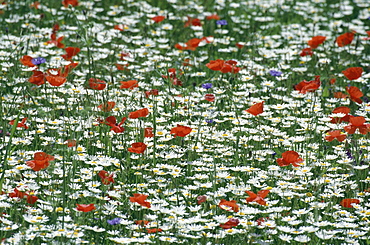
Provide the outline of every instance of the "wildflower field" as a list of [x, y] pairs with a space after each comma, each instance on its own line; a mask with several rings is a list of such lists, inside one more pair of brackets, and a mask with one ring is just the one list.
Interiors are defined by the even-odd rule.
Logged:
[[214, 0], [144, 0], [90, 0], [16, 1], [0, 0], [0, 150], [0, 238], [2, 244], [285, 244], [370, 244], [370, 116], [370, 4], [368, 0]]

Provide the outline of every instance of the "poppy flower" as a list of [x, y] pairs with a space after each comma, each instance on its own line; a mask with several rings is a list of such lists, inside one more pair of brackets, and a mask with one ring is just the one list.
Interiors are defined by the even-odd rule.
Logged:
[[351, 44], [354, 38], [355, 33], [353, 32], [348, 32], [346, 33], [345, 33], [337, 37], [336, 42], [339, 47], [347, 46], [347, 45]]
[[200, 39], [199, 38], [195, 38], [188, 40], [185, 44], [185, 46], [183, 46], [179, 44], [175, 44], [175, 48], [179, 49], [180, 50], [188, 50], [195, 51], [198, 46], [199, 46], [201, 42], [210, 43], [211, 41], [210, 37], [204, 37]]
[[54, 75], [53, 74], [49, 72], [45, 75], [45, 79], [49, 82], [50, 85], [55, 86], [60, 86], [64, 84], [67, 80], [67, 78], [63, 76], [61, 76], [59, 71], [58, 70], [58, 74]]
[[215, 98], [215, 95], [213, 94], [206, 94], [204, 97], [204, 99], [210, 102], [214, 102]]
[[115, 64], [117, 69], [120, 70], [124, 71], [128, 71], [130, 69], [126, 68], [131, 64]]
[[333, 79], [330, 79], [329, 83], [332, 85], [336, 83], [336, 78], [331, 78]]
[[134, 153], [141, 154], [146, 150], [147, 146], [147, 145], [141, 142], [136, 142], [138, 143], [133, 143], [132, 142], [131, 147], [128, 148], [128, 151]]
[[334, 98], [344, 99], [348, 98], [348, 95], [341, 92], [334, 92], [333, 97], [334, 95]]
[[202, 26], [201, 21], [200, 23], [200, 19], [196, 18], [192, 18], [188, 16], [187, 18], [189, 19], [185, 22], [184, 27], [193, 26]]
[[357, 129], [358, 129], [361, 134], [366, 135], [369, 131], [370, 133], [370, 124], [365, 124], [366, 120], [364, 117], [360, 116], [356, 117], [357, 116], [352, 116], [349, 120], [349, 125], [344, 127], [344, 130], [349, 134], [354, 134]]
[[56, 37], [56, 33], [52, 33], [51, 36], [51, 40], [47, 41], [48, 44], [53, 44], [57, 47], [60, 48], [64, 48], [65, 46], [62, 42], [64, 38], [64, 36], [62, 36], [58, 38]]
[[342, 72], [347, 79], [351, 80], [355, 80], [361, 77], [362, 73], [363, 73], [363, 69], [360, 67], [350, 67], [343, 71]]
[[347, 91], [349, 95], [351, 100], [357, 103], [361, 104], [362, 102], [362, 100], [360, 99], [363, 95], [363, 94], [358, 87], [354, 86], [349, 86], [351, 87], [347, 87], [346, 90]]
[[90, 78], [88, 82], [89, 82], [89, 88], [96, 90], [103, 90], [105, 89], [107, 84], [106, 83], [105, 81], [95, 78]]
[[31, 56], [25, 55], [20, 59], [20, 62], [24, 65], [29, 67], [33, 67], [37, 65], [33, 64], [32, 60], [33, 58]]
[[144, 220], [137, 220], [136, 219], [135, 224], [142, 226], [145, 226], [150, 223], [150, 221]]
[[163, 230], [159, 228], [153, 228], [149, 229], [146, 229], [146, 232], [149, 234], [153, 233], [162, 232]]
[[38, 197], [34, 195], [27, 195], [27, 200], [26, 198], [27, 203], [32, 204], [36, 203], [38, 199]]
[[177, 136], [181, 137], [184, 137], [189, 134], [192, 130], [192, 128], [186, 126], [178, 125], [177, 126], [171, 129], [170, 133], [175, 135], [173, 136], [176, 138]]
[[349, 198], [347, 199], [343, 199], [340, 203], [341, 206], [347, 208], [353, 208], [352, 204], [359, 204], [360, 202], [360, 200], [358, 199], [353, 199]]
[[76, 204], [77, 206], [77, 210], [80, 211], [84, 212], [88, 212], [92, 211], [96, 209], [94, 205], [95, 204]]
[[209, 16], [206, 16], [206, 19], [209, 20], [220, 20], [220, 18], [217, 14], [213, 14]]
[[72, 147], [76, 146], [76, 142], [77, 144], [76, 140], [74, 140], [68, 139], [65, 144], [68, 146], [66, 147]]
[[30, 8], [32, 8], [39, 9], [40, 3], [41, 2], [36, 1], [34, 2], [31, 4], [30, 3]]
[[195, 199], [197, 199], [197, 204], [199, 205], [204, 202], [206, 202], [207, 198], [208, 197], [204, 195], [200, 195], [202, 196], [199, 196]]
[[282, 167], [287, 166], [289, 166], [291, 163], [294, 167], [298, 167], [301, 166], [297, 163], [302, 163], [303, 161], [303, 159], [299, 157], [299, 155], [297, 152], [293, 151], [287, 151], [283, 153], [282, 154], [282, 158], [278, 158], [277, 161], [278, 165]]
[[312, 37], [312, 39], [308, 41], [308, 45], [309, 45], [311, 49], [315, 49], [326, 40], [326, 37], [324, 36], [314, 36], [316, 37]]
[[110, 183], [114, 183], [114, 178], [113, 180], [114, 173], [110, 174], [106, 171], [102, 170], [98, 173], [98, 175], [101, 179], [102, 183], [105, 185], [109, 185]]
[[259, 103], [257, 103], [253, 105], [248, 109], [245, 111], [255, 116], [259, 115], [259, 114], [263, 113], [263, 105], [264, 101], [263, 101]]
[[29, 79], [29, 82], [38, 86], [39, 86], [45, 83], [45, 75], [44, 73], [40, 71], [35, 70], [34, 69], [33, 74]]
[[78, 4], [78, 0], [63, 0], [62, 3], [64, 6], [65, 7], [66, 7], [67, 9], [68, 5], [72, 5], [73, 7], [78, 6], [79, 2]]
[[308, 56], [312, 56], [313, 54], [313, 52], [311, 48], [306, 48], [302, 49], [302, 50], [300, 54], [301, 57]]
[[149, 114], [149, 110], [146, 108], [142, 108], [144, 109], [137, 110], [133, 112], [130, 112], [128, 117], [131, 119], [136, 119], [141, 117], [145, 117]]
[[315, 79], [310, 81], [307, 81], [305, 80], [294, 86], [294, 89], [299, 91], [299, 93], [305, 94], [308, 92], [312, 92], [317, 90], [320, 86], [321, 85], [320, 76], [315, 76]]
[[135, 196], [131, 197], [130, 198], [130, 202], [136, 203], [140, 204], [140, 205], [145, 207], [150, 208], [151, 206], [149, 202], [145, 201], [148, 196], [149, 195], [140, 194], [136, 193], [132, 194]]
[[138, 82], [137, 80], [130, 80], [128, 81], [120, 81], [121, 84], [120, 89], [131, 89], [131, 90], [135, 88], [135, 87], [139, 87]]
[[117, 123], [117, 121], [115, 117], [114, 116], [110, 116], [105, 119], [107, 125], [111, 127], [111, 129], [110, 130], [115, 132], [116, 133], [121, 133], [125, 131], [125, 130], [121, 125], [126, 121], [126, 117], [123, 117], [120, 123]]
[[220, 227], [223, 229], [231, 229], [231, 228], [236, 226], [241, 222], [236, 218], [230, 218], [226, 223], [222, 224], [220, 224]]
[[336, 139], [340, 142], [342, 142], [346, 139], [346, 135], [344, 134], [339, 130], [333, 130], [335, 131], [331, 131], [327, 133], [329, 135], [325, 137], [325, 141], [326, 140], [330, 142], [334, 140], [335, 139]]
[[116, 30], [123, 31], [126, 29], [129, 29], [127, 25], [121, 24], [117, 24], [119, 25], [114, 25], [114, 29]]
[[232, 60], [225, 61], [220, 59], [216, 59], [218, 60], [212, 60], [208, 63], [205, 65], [210, 69], [216, 71], [220, 71], [223, 73], [237, 73], [240, 71], [240, 67], [236, 67], [237, 62]]
[[76, 47], [68, 47], [65, 49], [66, 53], [67, 54], [61, 55], [65, 60], [70, 60], [74, 57], [73, 56], [77, 55], [80, 51], [80, 48]]
[[266, 201], [264, 199], [268, 194], [271, 191], [267, 190], [262, 190], [255, 194], [254, 192], [250, 191], [246, 191], [246, 193], [250, 196], [245, 200], [249, 203], [250, 202], [256, 202], [261, 205], [266, 205]]
[[54, 157], [43, 152], [38, 152], [34, 153], [34, 160], [28, 161], [25, 163], [35, 171], [39, 171], [49, 166], [49, 161], [53, 161], [54, 159]]
[[212, 60], [208, 63], [205, 65], [210, 69], [216, 71], [217, 71], [221, 70], [225, 62], [224, 60], [218, 59], [216, 60]]
[[153, 90], [145, 91], [145, 97], [148, 98], [149, 98], [150, 95], [158, 95], [159, 93], [158, 89], [151, 89]]
[[14, 188], [14, 191], [11, 193], [9, 193], [9, 197], [14, 198], [16, 197], [21, 199], [25, 197], [26, 195], [26, 193], [18, 190], [17, 188]]
[[218, 206], [222, 209], [227, 210], [231, 210], [235, 212], [238, 212], [239, 211], [239, 207], [236, 202], [235, 200], [228, 201], [224, 199], [221, 199], [221, 200]]
[[154, 137], [153, 128], [149, 127], [148, 127], [144, 129], [144, 137], [149, 138]]
[[155, 23], [159, 23], [163, 21], [165, 18], [165, 16], [154, 16], [156, 17], [151, 18]]
[[340, 113], [344, 114], [346, 115], [340, 118], [336, 117], [338, 118], [332, 118], [331, 123], [339, 123], [345, 121], [345, 122], [349, 122], [349, 120], [351, 116], [349, 115], [350, 111], [350, 108], [349, 108], [345, 106], [343, 106], [335, 108], [332, 112], [333, 114]]
[[[24, 118], [21, 120], [22, 121], [17, 123], [17, 127], [22, 127], [20, 128], [28, 129], [28, 126], [26, 125], [25, 124], [27, 120], [27, 116], [26, 118]], [[15, 120], [11, 120], [9, 123], [10, 125], [14, 125]]]
[[98, 110], [99, 109], [105, 112], [109, 112], [110, 111], [115, 107], [116, 103], [114, 102], [109, 101], [105, 103], [98, 106]]

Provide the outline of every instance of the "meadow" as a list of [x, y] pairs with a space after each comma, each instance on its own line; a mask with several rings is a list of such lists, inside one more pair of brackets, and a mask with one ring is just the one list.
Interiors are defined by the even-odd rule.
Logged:
[[144, 0], [94, 0], [16, 1], [0, 0], [0, 164], [0, 234], [1, 244], [333, 244], [370, 244], [370, 116], [370, 6], [368, 0], [214, 0]]

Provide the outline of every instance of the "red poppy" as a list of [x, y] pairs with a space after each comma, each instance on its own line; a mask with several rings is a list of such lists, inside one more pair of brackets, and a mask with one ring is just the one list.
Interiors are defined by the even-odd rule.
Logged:
[[136, 219], [135, 224], [143, 226], [145, 226], [150, 223], [150, 221], [144, 220], [137, 220]]
[[76, 146], [76, 142], [77, 144], [76, 140], [74, 140], [68, 139], [66, 144], [68, 148], [69, 147], [72, 147]]
[[361, 77], [362, 73], [363, 73], [363, 69], [360, 67], [350, 67], [343, 71], [342, 72], [347, 79], [351, 80], [355, 80]]
[[36, 1], [34, 2], [30, 5], [30, 9], [31, 8], [39, 9], [40, 3], [41, 2]]
[[14, 192], [10, 193], [9, 192], [9, 197], [14, 198], [16, 197], [21, 199], [25, 197], [27, 194], [24, 192], [19, 191], [17, 188], [14, 188]]
[[120, 70], [124, 71], [128, 71], [130, 69], [126, 68], [131, 64], [115, 64], [117, 69]]
[[293, 151], [287, 151], [283, 153], [282, 154], [282, 158], [278, 158], [277, 161], [278, 165], [282, 167], [287, 166], [288, 166], [291, 164], [295, 167], [299, 167], [300, 165], [298, 164], [303, 162], [303, 159], [299, 157], [299, 155], [297, 152]]
[[341, 206], [347, 208], [353, 208], [352, 204], [359, 204], [360, 202], [360, 200], [358, 199], [353, 199], [349, 198], [347, 199], [343, 199], [340, 203]]
[[149, 127], [148, 127], [144, 129], [144, 137], [145, 137], [149, 138], [154, 137], [153, 128]]
[[308, 56], [312, 56], [313, 54], [313, 52], [311, 48], [305, 48], [301, 51], [300, 55], [301, 57]]
[[152, 228], [150, 229], [146, 229], [146, 232], [150, 234], [151, 233], [153, 233], [162, 232], [163, 230], [159, 228]]
[[203, 195], [199, 196], [197, 198], [197, 204], [199, 205], [204, 202], [206, 202], [207, 198], [207, 196]]
[[63, 0], [62, 3], [64, 6], [65, 7], [66, 7], [67, 9], [68, 5], [72, 5], [73, 7], [78, 6], [79, 2], [78, 4], [78, 0]]
[[200, 23], [200, 19], [196, 18], [187, 17], [188, 19], [185, 23], [184, 27], [193, 26], [202, 26], [201, 21]]
[[305, 80], [294, 86], [294, 89], [299, 91], [299, 93], [305, 94], [308, 92], [312, 92], [317, 90], [320, 86], [321, 85], [320, 76], [315, 76], [315, 80], [309, 81], [307, 81]]
[[88, 212], [92, 211], [96, 209], [94, 205], [95, 204], [76, 204], [77, 206], [77, 210], [80, 211], [84, 212]]
[[215, 95], [213, 94], [206, 94], [204, 97], [204, 99], [210, 102], [214, 102], [215, 98]]
[[115, 102], [111, 102], [109, 101], [105, 103], [98, 106], [99, 109], [105, 112], [109, 112], [110, 111], [115, 107], [116, 103]]
[[346, 135], [344, 134], [339, 130], [333, 130], [335, 131], [331, 131], [327, 133], [329, 135], [325, 137], [325, 141], [326, 140], [330, 142], [334, 140], [335, 139], [336, 139], [340, 142], [342, 142], [346, 139]]
[[65, 49], [66, 53], [67, 54], [61, 55], [65, 60], [70, 60], [74, 57], [73, 56], [77, 55], [80, 51], [80, 48], [76, 47], [68, 47]]
[[324, 36], [314, 36], [316, 37], [312, 37], [312, 39], [308, 41], [308, 46], [309, 44], [310, 48], [315, 49], [326, 40], [326, 37]]
[[331, 78], [333, 79], [330, 79], [329, 83], [332, 85], [336, 83], [336, 78]]
[[255, 194], [254, 192], [250, 191], [246, 191], [246, 193], [250, 196], [245, 200], [249, 203], [250, 202], [256, 202], [261, 205], [266, 205], [266, 201], [264, 199], [268, 194], [271, 191], [267, 190], [262, 190]]
[[353, 32], [349, 32], [345, 33], [337, 37], [336, 42], [339, 47], [347, 46], [347, 45], [351, 44], [354, 38], [354, 34], [356, 33]]
[[114, 178], [113, 180], [114, 173], [110, 174], [106, 171], [102, 170], [98, 173], [98, 175], [101, 179], [102, 183], [105, 185], [109, 185], [110, 183], [114, 183]]
[[186, 126], [178, 125], [177, 126], [177, 127], [172, 128], [170, 132], [172, 134], [174, 134], [175, 139], [178, 135], [180, 137], [184, 137], [189, 134], [192, 130], [192, 128]]
[[219, 202], [219, 206], [221, 209], [228, 210], [234, 210], [232, 211], [237, 212], [239, 211], [239, 207], [236, 202], [235, 200], [228, 201], [224, 199], [221, 199], [220, 204]]
[[145, 117], [149, 114], [149, 110], [146, 108], [142, 108], [144, 109], [137, 110], [133, 112], [130, 112], [128, 117], [131, 119], [136, 119], [141, 117]]
[[240, 71], [240, 67], [236, 67], [237, 62], [232, 60], [225, 61], [220, 59], [216, 59], [218, 60], [212, 60], [208, 63], [206, 65], [209, 69], [217, 71], [221, 71], [223, 73], [237, 73]]
[[[27, 118], [28, 117], [24, 118], [21, 120], [22, 121], [17, 123], [17, 127], [22, 127], [20, 128], [28, 129], [28, 127], [29, 126], [25, 125], [26, 120], [27, 122]], [[10, 125], [14, 125], [15, 120], [11, 120], [9, 123]]]
[[264, 101], [263, 101], [259, 103], [257, 103], [253, 105], [248, 109], [245, 111], [255, 116], [259, 115], [259, 114], [263, 113], [263, 107]]
[[120, 89], [131, 89], [131, 90], [135, 88], [135, 87], [139, 87], [138, 82], [137, 80], [130, 80], [128, 81], [120, 81], [121, 84]]
[[34, 155], [34, 160], [28, 161], [25, 163], [35, 171], [39, 171], [49, 166], [49, 161], [53, 161], [54, 159], [54, 157], [43, 152], [36, 152]]
[[195, 51], [197, 47], [198, 47], [200, 43], [204, 41], [206, 43], [210, 43], [209, 37], [204, 37], [200, 39], [199, 38], [195, 38], [188, 40], [185, 44], [185, 46], [183, 46], [179, 44], [175, 44], [175, 48], [179, 49], [180, 50], [188, 50]]
[[361, 104], [362, 102], [362, 100], [360, 99], [363, 95], [363, 94], [358, 87], [354, 86], [349, 86], [351, 87], [347, 87], [346, 90], [350, 96], [350, 99], [355, 102]]
[[150, 95], [158, 95], [159, 93], [158, 89], [151, 89], [153, 90], [145, 91], [145, 97], [148, 98], [149, 98]]
[[[173, 86], [174, 85], [182, 86], [182, 82], [177, 76], [177, 70], [175, 68], [169, 68], [168, 71], [169, 76], [163, 75], [162, 76], [163, 78], [168, 79], [172, 82]], [[179, 71], [179, 75], [182, 75], [183, 73], [182, 74], [181, 70], [178, 70]]]
[[33, 58], [31, 56], [25, 55], [20, 59], [20, 62], [24, 65], [30, 67], [32, 67], [37, 66], [33, 64], [32, 61]]
[[163, 21], [165, 18], [165, 16], [154, 16], [156, 17], [151, 18], [155, 23], [159, 23]]
[[365, 124], [366, 120], [364, 117], [360, 116], [352, 116], [349, 120], [349, 125], [344, 127], [344, 130], [349, 134], [354, 134], [357, 129], [358, 129], [361, 134], [366, 135], [369, 131], [370, 133], [370, 124]]
[[45, 74], [43, 72], [34, 70], [33, 73], [33, 75], [29, 78], [29, 82], [38, 86], [39, 86], [45, 83]]
[[119, 25], [114, 25], [114, 29], [116, 30], [123, 31], [126, 29], [128, 29], [128, 26], [123, 24], [117, 24]]
[[27, 203], [32, 204], [36, 203], [38, 199], [38, 197], [34, 195], [27, 195], [27, 200], [26, 198]]
[[222, 224], [220, 224], [220, 227], [223, 229], [231, 229], [231, 228], [236, 226], [241, 222], [236, 218], [230, 218], [226, 223]]
[[148, 196], [149, 195], [140, 194], [136, 193], [132, 194], [135, 196], [131, 197], [130, 198], [130, 202], [136, 203], [140, 204], [140, 205], [145, 207], [150, 208], [151, 206], [149, 202], [145, 201]]
[[134, 153], [140, 154], [144, 153], [145, 149], [146, 151], [147, 145], [141, 142], [136, 142], [138, 143], [133, 143], [132, 142], [131, 147], [128, 148], [128, 151]]
[[349, 114], [351, 109], [345, 106], [335, 108], [332, 112], [333, 114], [340, 113], [342, 113], [346, 115], [340, 118], [338, 117], [333, 117], [331, 121], [331, 123], [340, 123], [344, 121], [348, 123], [351, 116]]
[[117, 121], [115, 117], [114, 116], [110, 116], [106, 118], [106, 124], [112, 128], [110, 130], [115, 132], [116, 133], [121, 133], [125, 131], [125, 130], [121, 125], [126, 121], [126, 117], [123, 117], [120, 123], [117, 124]]
[[334, 95], [334, 99], [335, 98], [343, 99], [348, 98], [348, 95], [345, 94], [341, 92], [334, 92], [333, 97]]
[[220, 20], [220, 18], [217, 14], [213, 14], [211, 15], [206, 17], [207, 20]]
[[48, 71], [49, 72], [45, 75], [45, 79], [49, 82], [50, 85], [55, 86], [60, 86], [64, 84], [67, 80], [67, 78], [61, 75], [60, 74], [60, 70], [57, 71], [59, 72], [55, 75], [54, 75]]
[[103, 90], [105, 89], [107, 84], [106, 83], [105, 81], [95, 78], [90, 78], [89, 81], [89, 88], [96, 90]]
[[59, 48], [64, 48], [65, 46], [62, 42], [64, 38], [64, 36], [62, 36], [58, 38], [56, 37], [56, 33], [52, 33], [51, 36], [51, 40], [47, 41], [48, 44], [53, 44]]

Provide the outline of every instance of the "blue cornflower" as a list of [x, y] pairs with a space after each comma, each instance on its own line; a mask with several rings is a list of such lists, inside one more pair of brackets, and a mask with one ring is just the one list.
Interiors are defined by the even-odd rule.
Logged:
[[212, 119], [206, 119], [205, 121], [210, 124], [215, 122], [214, 121], [213, 119]]
[[202, 88], [207, 89], [213, 88], [212, 87], [212, 83], [204, 83], [206, 84], [202, 84]]
[[111, 225], [116, 225], [120, 224], [121, 220], [121, 218], [115, 218], [111, 220], [107, 220], [107, 223]]
[[216, 23], [218, 25], [227, 25], [228, 24], [226, 20], [217, 20]]
[[278, 76], [282, 75], [282, 72], [274, 70], [271, 70], [269, 71], [270, 75], [274, 76]]
[[35, 65], [39, 65], [46, 62], [46, 59], [41, 57], [37, 57], [39, 58], [35, 58], [31, 59], [31, 62]]

